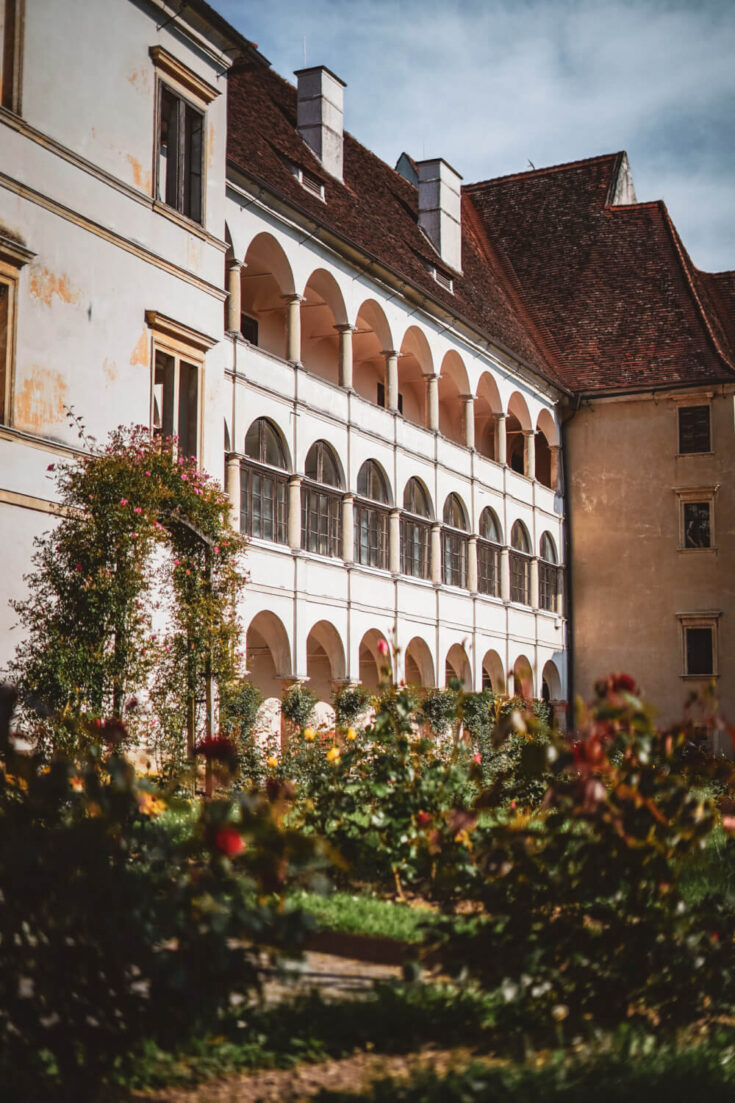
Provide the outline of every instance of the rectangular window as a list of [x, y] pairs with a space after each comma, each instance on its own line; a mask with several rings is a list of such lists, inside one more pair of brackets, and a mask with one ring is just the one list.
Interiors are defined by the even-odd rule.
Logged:
[[355, 505], [354, 539], [355, 543], [355, 561], [360, 565], [383, 569], [389, 569], [389, 516], [385, 511], [362, 505]]
[[559, 568], [555, 565], [540, 560], [539, 565], [539, 605], [541, 609], [552, 612], [558, 612]]
[[450, 585], [466, 589], [467, 585], [468, 543], [467, 537], [460, 533], [445, 528], [442, 532], [442, 558], [443, 580], [446, 585]]
[[401, 520], [401, 569], [403, 574], [424, 579], [430, 579], [431, 528], [429, 524], [403, 516]]
[[34, 254], [22, 245], [0, 235], [0, 425], [10, 425], [12, 421], [12, 410], [13, 374], [15, 354], [15, 339], [18, 283], [22, 267], [33, 258]]
[[697, 405], [695, 406], [679, 406], [678, 411], [679, 454], [705, 453], [711, 451], [710, 416], [710, 405]]
[[682, 502], [683, 514], [684, 546], [688, 548], [707, 548], [711, 547], [710, 501], [704, 502]]
[[203, 141], [204, 115], [161, 81], [159, 85], [159, 98], [157, 144], [157, 195], [160, 200], [196, 222], [202, 222]]
[[698, 675], [706, 676], [714, 674], [713, 628], [709, 627], [685, 627], [685, 650], [686, 672], [689, 676]]
[[287, 479], [253, 465], [243, 464], [241, 468], [241, 504], [240, 529], [247, 535], [281, 544], [287, 544], [288, 494]]
[[178, 447], [181, 455], [197, 457], [198, 453], [198, 408], [199, 366], [158, 348], [155, 353], [154, 369], [152, 423], [154, 431], [166, 437], [178, 436]]
[[20, 115], [21, 107], [23, 35], [24, 13], [24, 0], [0, 0], [0, 105], [10, 111]]
[[718, 676], [718, 624], [720, 613], [715, 611], [707, 611], [698, 613], [678, 613], [682, 635], [682, 675], [686, 678], [710, 678]]
[[526, 555], [510, 550], [510, 598], [512, 602], [526, 605], [530, 605], [530, 560]]
[[326, 492], [320, 488], [302, 484], [301, 502], [302, 508], [302, 548], [307, 551], [336, 558], [341, 556], [341, 524], [342, 502], [340, 494]]
[[497, 545], [478, 539], [477, 549], [478, 561], [478, 591], [483, 594], [498, 597], [500, 593], [500, 549]]

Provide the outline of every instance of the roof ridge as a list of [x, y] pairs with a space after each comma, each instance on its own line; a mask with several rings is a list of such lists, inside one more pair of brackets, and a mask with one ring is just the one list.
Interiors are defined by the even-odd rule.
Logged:
[[469, 191], [490, 185], [507, 181], [532, 177], [562, 171], [615, 159], [621, 156], [626, 151], [617, 151], [616, 153], [604, 154], [549, 166], [538, 169], [526, 170], [468, 184], [462, 186], [462, 191]]

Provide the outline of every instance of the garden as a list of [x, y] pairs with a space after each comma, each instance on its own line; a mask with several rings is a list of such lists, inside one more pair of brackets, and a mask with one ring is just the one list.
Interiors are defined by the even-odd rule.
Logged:
[[[710, 702], [694, 702], [680, 725], [660, 731], [631, 676], [616, 673], [598, 682], [572, 733], [557, 731], [545, 702], [462, 689], [422, 690], [393, 682], [388, 651], [378, 694], [350, 685], [334, 696], [334, 727], [316, 728], [309, 687], [295, 683], [283, 696], [284, 739], [269, 746], [255, 733], [260, 694], [238, 671], [236, 602], [243, 580], [242, 540], [229, 527], [229, 501], [167, 442], [132, 429], [56, 473], [64, 515], [37, 551], [26, 600], [16, 607], [25, 635], [0, 701], [0, 1082], [9, 1100], [258, 1099], [505, 1101], [670, 1098], [732, 1099], [735, 1093], [735, 772], [729, 760], [710, 755], [702, 732], [722, 724]], [[310, 984], [315, 957], [366, 969], [356, 987]]]

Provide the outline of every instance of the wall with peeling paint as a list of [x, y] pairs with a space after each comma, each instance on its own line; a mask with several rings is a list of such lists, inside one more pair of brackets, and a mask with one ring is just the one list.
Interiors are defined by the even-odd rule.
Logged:
[[[720, 670], [728, 669], [725, 660], [735, 652], [735, 492], [733, 462], [733, 393], [716, 393], [711, 402], [712, 453], [678, 455], [677, 405], [671, 397], [597, 401], [579, 410], [568, 424], [568, 462], [573, 472], [570, 511], [573, 552], [573, 610], [575, 630], [575, 692], [587, 698], [595, 680], [616, 669], [633, 674], [665, 723], [680, 720], [690, 691], [704, 688], [710, 680], [684, 677], [680, 614], [709, 611], [721, 613], [718, 624]], [[714, 549], [681, 549], [679, 490], [714, 487]], [[735, 687], [721, 676], [717, 688], [724, 716], [735, 717]]]

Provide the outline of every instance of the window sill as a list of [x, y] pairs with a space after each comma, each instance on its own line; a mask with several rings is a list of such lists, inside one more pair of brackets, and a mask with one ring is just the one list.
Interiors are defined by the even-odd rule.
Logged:
[[719, 679], [720, 675], [716, 673], [711, 673], [709, 674], [682, 674], [679, 676], [682, 681], [701, 681], [710, 682]]
[[152, 206], [154, 211], [190, 232], [195, 234], [205, 240], [216, 240], [219, 245], [219, 239], [214, 239], [205, 229], [203, 224], [192, 219], [162, 201], [158, 199], [153, 199]]
[[709, 552], [718, 553], [718, 545], [712, 545], [707, 547], [691, 547], [679, 546], [676, 551], [687, 555], [694, 553], [707, 553]]
[[707, 451], [697, 452], [690, 452], [682, 453], [678, 451], [674, 454], [676, 459], [694, 456], [711, 456], [715, 455], [715, 451], [711, 449]]

